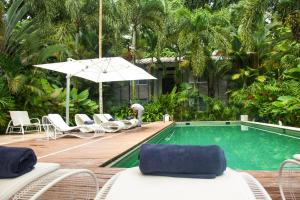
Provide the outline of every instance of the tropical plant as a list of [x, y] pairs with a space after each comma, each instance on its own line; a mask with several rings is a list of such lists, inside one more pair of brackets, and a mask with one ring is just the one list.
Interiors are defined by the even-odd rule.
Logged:
[[294, 68], [292, 68], [286, 72], [286, 77], [295, 79], [299, 81], [300, 81], [300, 65], [299, 63], [298, 67]]
[[109, 112], [112, 113], [113, 116], [118, 119], [127, 119], [128, 117], [132, 117], [134, 114], [132, 110], [130, 109], [128, 105], [124, 105], [120, 106], [116, 106], [111, 108]]
[[[150, 51], [154, 51], [156, 46], [155, 42], [157, 35], [162, 29], [162, 24], [165, 10], [164, 5], [161, 0], [121, 0], [117, 2], [118, 12], [123, 12], [122, 19], [123, 22], [128, 25], [129, 38], [131, 38], [131, 44], [128, 49], [130, 52], [132, 61], [135, 63], [137, 57], [143, 50], [144, 45], [145, 41], [152, 41], [152, 45], [150, 42], [147, 46], [151, 47], [146, 50]], [[132, 87], [132, 99], [136, 99], [136, 85], [133, 80]]]
[[[161, 62], [160, 56], [174, 57], [179, 62], [172, 65], [177, 86], [170, 93], [152, 97], [145, 105], [144, 121], [162, 120], [162, 115], [168, 113], [176, 120], [221, 120], [236, 119], [239, 114], [245, 113], [258, 120], [269, 122], [282, 121], [286, 124], [299, 125], [299, 87], [300, 39], [299, 0], [200, 0], [196, 1], [178, 0], [105, 0], [103, 4], [103, 56], [120, 56], [133, 61], [143, 57], [157, 58], [158, 62], [147, 66], [147, 70], [162, 70], [163, 76], [169, 66]], [[8, 109], [25, 109], [32, 112], [34, 116], [39, 117], [50, 112], [65, 113], [65, 93], [63, 76], [50, 72], [44, 72], [31, 67], [33, 64], [49, 62], [63, 61], [70, 57], [77, 59], [98, 57], [99, 0], [0, 0], [0, 110], [0, 128], [8, 119]], [[96, 103], [88, 97], [96, 99], [98, 95], [94, 85], [84, 81], [77, 81], [74, 77], [72, 81], [71, 100], [71, 114], [84, 111], [90, 114], [98, 109]], [[196, 84], [181, 84], [186, 78], [187, 73], [195, 79], [206, 79], [209, 97], [203, 94], [203, 86]], [[212, 98], [218, 93], [220, 80], [227, 81], [226, 88], [229, 99]], [[126, 106], [111, 109], [118, 117], [123, 118], [131, 115], [131, 110]], [[110, 94], [106, 93], [111, 106], [115, 105]], [[133, 98], [135, 98], [135, 84], [133, 84]], [[84, 89], [90, 88], [90, 94]]]
[[251, 85], [247, 88], [236, 91], [231, 94], [230, 104], [236, 106], [240, 110], [240, 114], [247, 114], [253, 119], [265, 122], [269, 122], [276, 123], [280, 120], [286, 124], [290, 124], [299, 125], [299, 101], [298, 101], [300, 94], [299, 90], [297, 89], [300, 85], [300, 82], [291, 80], [279, 81], [274, 80], [264, 83], [256, 82]]
[[224, 50], [224, 54], [225, 52], [230, 49], [230, 23], [229, 19], [230, 17], [225, 10], [221, 10], [216, 12], [206, 9], [198, 9], [193, 12], [186, 9], [179, 9], [177, 12], [178, 18], [178, 22], [180, 25], [180, 30], [178, 41], [181, 52], [185, 52], [187, 56], [191, 62], [191, 66], [194, 76], [197, 77], [202, 76], [206, 70], [206, 74], [208, 85], [209, 96], [213, 97], [215, 94], [215, 72], [217, 68], [215, 64], [216, 64], [212, 59], [212, 52], [215, 50]]
[[192, 9], [197, 9], [199, 8], [208, 7], [214, 10], [224, 8], [222, 7], [226, 7], [231, 4], [234, 3], [238, 2], [240, 0], [185, 0], [184, 2], [187, 8]]
[[9, 111], [14, 109], [15, 107], [15, 102], [13, 98], [10, 94], [6, 87], [3, 84], [3, 82], [0, 77], [0, 108], [1, 112], [0, 113], [0, 131], [3, 131], [5, 126], [6, 126], [8, 121], [9, 121]]

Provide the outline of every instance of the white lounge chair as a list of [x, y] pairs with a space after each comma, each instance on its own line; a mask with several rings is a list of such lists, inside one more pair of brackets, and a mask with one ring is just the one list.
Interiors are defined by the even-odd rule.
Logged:
[[[124, 123], [126, 128], [127, 129], [128, 129], [132, 128], [137, 127], [139, 121], [136, 119], [132, 119], [128, 120], [117, 120], [115, 121], [120, 121]], [[105, 115], [104, 113], [104, 116], [107, 120], [114, 119], [111, 115], [106, 113]]]
[[[59, 137], [69, 137], [88, 138], [92, 138], [102, 136], [105, 134], [105, 129], [100, 125], [93, 125], [75, 126], [71, 127], [65, 123], [65, 122], [62, 117], [58, 114], [47, 114], [49, 115], [43, 117], [42, 119], [42, 123], [44, 127], [46, 134], [48, 138], [56, 139]], [[79, 132], [83, 130], [90, 130], [87, 132]]]
[[[80, 131], [87, 132], [91, 131], [89, 127], [87, 126], [86, 126], [85, 122], [89, 121], [93, 121], [85, 114], [76, 114], [75, 117], [75, 122], [77, 126], [82, 126], [84, 127], [80, 129], [82, 130]], [[123, 129], [123, 127], [119, 125], [115, 124], [107, 123], [99, 123], [95, 125], [99, 125], [103, 127], [106, 132], [111, 132], [109, 133], [116, 132]]]
[[25, 174], [19, 177], [15, 178], [0, 179], [0, 194], [1, 200], [8, 200], [12, 199], [17, 200], [21, 200], [52, 199], [94, 199], [97, 193], [99, 185], [97, 179], [94, 174], [90, 171], [85, 169], [60, 169], [60, 165], [55, 163], [37, 163], [32, 171]]
[[109, 121], [114, 118], [109, 114], [95, 114], [93, 117], [95, 122], [98, 123], [105, 123], [118, 124], [119, 126], [123, 126], [123, 129], [129, 129], [137, 126], [138, 122], [136, 119], [128, 120], [117, 120]]
[[279, 187], [282, 200], [286, 200], [290, 199], [295, 200], [300, 199], [300, 154], [296, 154], [293, 159], [289, 159], [283, 162], [281, 165], [279, 172]]
[[264, 200], [271, 200], [271, 198], [259, 182], [253, 177], [250, 174], [237, 172], [228, 168], [223, 175], [219, 176], [214, 179], [180, 178], [157, 176], [142, 175], [138, 167], [134, 167], [119, 173], [112, 177], [103, 187], [98, 194], [95, 200], [116, 200], [123, 199], [138, 200], [142, 199], [145, 200], [164, 199], [181, 200], [185, 199], [192, 200], [197, 200], [201, 199], [210, 200], [257, 200], [255, 199]]
[[93, 118], [96, 124], [103, 124], [103, 123], [107, 124], [111, 126], [116, 126], [122, 129], [126, 129], [125, 124], [123, 122], [119, 121], [110, 121], [103, 115], [105, 114], [95, 114], [94, 113]]
[[11, 120], [8, 125], [6, 130], [6, 134], [15, 133], [21, 133], [24, 135], [25, 132], [31, 132], [35, 131], [40, 132], [41, 130], [41, 126], [40, 121], [38, 118], [34, 118], [30, 119], [27, 111], [10, 111]]

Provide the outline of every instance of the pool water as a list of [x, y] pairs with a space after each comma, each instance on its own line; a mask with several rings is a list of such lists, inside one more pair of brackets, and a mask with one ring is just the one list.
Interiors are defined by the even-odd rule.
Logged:
[[[227, 165], [233, 169], [248, 170], [278, 170], [281, 163], [286, 159], [291, 158], [295, 154], [300, 152], [300, 138], [291, 137], [277, 133], [251, 127], [247, 127], [239, 125], [223, 125], [215, 126], [207, 125], [195, 126], [175, 125], [166, 129], [145, 143], [158, 144], [201, 145], [210, 145], [214, 144], [218, 145], [224, 149], [227, 160]], [[111, 166], [114, 167], [118, 167], [127, 168], [139, 165], [138, 157], [139, 149], [138, 148]]]

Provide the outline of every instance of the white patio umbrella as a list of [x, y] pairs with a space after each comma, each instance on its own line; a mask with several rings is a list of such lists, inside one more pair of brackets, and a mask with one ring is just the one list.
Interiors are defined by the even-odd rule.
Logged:
[[[135, 65], [120, 57], [105, 57], [107, 58], [102, 58], [83, 60], [76, 60], [70, 59], [66, 62], [55, 63], [36, 65], [33, 66], [54, 71], [66, 74], [67, 83], [66, 85], [67, 89], [66, 100], [66, 122], [69, 123], [69, 106], [70, 84], [70, 77], [74, 76], [86, 79], [97, 83], [119, 81], [145, 80], [157, 79], [151, 75], [141, 68]], [[102, 87], [99, 87], [99, 104], [100, 114], [103, 110]]]

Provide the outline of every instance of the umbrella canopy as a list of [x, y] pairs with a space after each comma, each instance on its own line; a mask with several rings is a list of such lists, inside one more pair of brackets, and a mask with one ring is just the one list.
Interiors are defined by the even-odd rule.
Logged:
[[53, 63], [48, 64], [36, 65], [34, 66], [50, 70], [55, 71], [82, 78], [92, 81], [100, 83], [101, 82], [126, 81], [133, 80], [144, 80], [157, 79], [151, 75], [141, 68], [140, 68], [124, 59], [119, 57], [113, 57], [109, 58], [101, 58], [85, 60], [71, 60], [67, 62]]
[[[69, 105], [70, 83], [70, 77], [74, 76], [100, 83], [105, 82], [123, 81], [140, 80], [146, 80], [157, 79], [142, 69], [124, 59], [120, 57], [105, 57], [107, 58], [102, 58], [82, 60], [76, 60], [70, 59], [66, 62], [55, 63], [36, 65], [33, 66], [54, 71], [66, 74], [67, 82], [66, 107], [66, 122], [69, 123]], [[102, 84], [99, 84], [99, 106], [100, 112], [101, 114], [103, 109], [102, 90]]]

